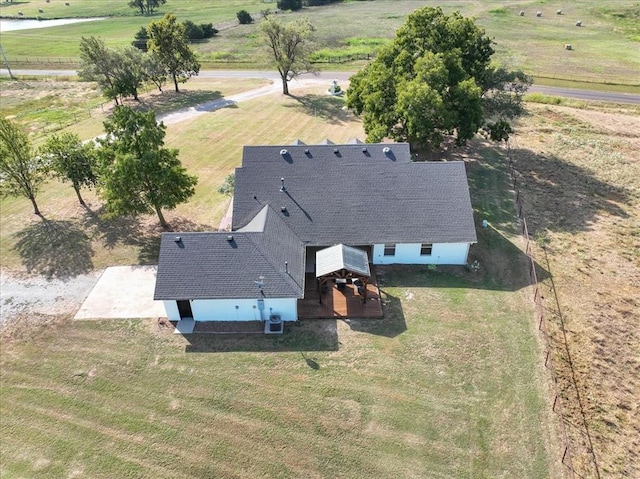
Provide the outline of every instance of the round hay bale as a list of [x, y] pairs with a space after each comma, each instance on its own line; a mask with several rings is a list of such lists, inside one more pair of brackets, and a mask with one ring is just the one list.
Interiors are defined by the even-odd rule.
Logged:
[[536, 17], [540, 17], [542, 16], [542, 12], [541, 11], [537, 11], [536, 13]]
[[583, 21], [580, 20], [576, 21], [576, 25], [577, 27], [581, 27], [582, 26], [582, 22]]
[[570, 44], [565, 44], [565, 50], [572, 50], [572, 45]]
[[524, 16], [525, 15], [525, 11], [520, 11], [519, 14], [520, 16]]
[[562, 10], [557, 10], [556, 13], [558, 15], [562, 15]]

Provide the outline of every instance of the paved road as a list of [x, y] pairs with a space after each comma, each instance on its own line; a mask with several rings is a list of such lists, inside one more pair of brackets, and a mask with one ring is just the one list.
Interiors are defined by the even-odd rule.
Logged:
[[[581, 89], [553, 87], [534, 85], [528, 91], [542, 93], [555, 96], [595, 101], [634, 104], [640, 104], [640, 95], [614, 92], [609, 92]], [[276, 72], [270, 71], [214, 70], [200, 71], [200, 77], [211, 78], [267, 78], [279, 83], [280, 79]], [[78, 73], [74, 70], [19, 70], [13, 69], [13, 74], [20, 76], [74, 76]], [[328, 82], [334, 79], [345, 82], [353, 72], [322, 72], [317, 75], [307, 74], [300, 76], [301, 80], [316, 80], [320, 82]], [[8, 75], [7, 69], [1, 68], [0, 75]]]

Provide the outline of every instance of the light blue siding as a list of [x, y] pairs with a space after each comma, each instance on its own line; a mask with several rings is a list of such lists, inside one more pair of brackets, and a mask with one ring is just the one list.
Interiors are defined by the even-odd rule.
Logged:
[[381, 265], [390, 264], [439, 264], [462, 265], [467, 263], [468, 254], [470, 243], [436, 243], [432, 245], [432, 251], [431, 255], [420, 255], [422, 243], [402, 244], [396, 244], [395, 253], [393, 256], [384, 256], [384, 244], [378, 244], [374, 245], [372, 263]]
[[[264, 309], [260, 310], [260, 304], [257, 299], [229, 299], [207, 300], [191, 300], [191, 307], [194, 320], [199, 321], [257, 321], [269, 319], [270, 314], [279, 314], [283, 321], [297, 321], [297, 298], [265, 298], [263, 302]], [[180, 319], [176, 301], [164, 301], [168, 320], [176, 321]]]

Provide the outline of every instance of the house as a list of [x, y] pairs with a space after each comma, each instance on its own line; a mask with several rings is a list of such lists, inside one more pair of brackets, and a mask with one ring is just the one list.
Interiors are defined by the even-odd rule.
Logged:
[[340, 145], [327, 141], [320, 145], [307, 145], [298, 140], [290, 146], [245, 146], [241, 167], [236, 168], [232, 223], [230, 232], [167, 233], [162, 236], [154, 299], [164, 301], [169, 320], [192, 318], [199, 321], [297, 320], [297, 300], [304, 296], [305, 278], [314, 273], [319, 287], [329, 281], [357, 280], [365, 283], [369, 275], [369, 264], [466, 264], [470, 245], [477, 241], [464, 162], [412, 162], [408, 143], [366, 144], [358, 142]]

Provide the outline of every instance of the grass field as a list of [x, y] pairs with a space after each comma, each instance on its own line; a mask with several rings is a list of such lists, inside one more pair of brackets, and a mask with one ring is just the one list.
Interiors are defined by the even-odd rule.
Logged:
[[[445, 11], [459, 10], [463, 15], [475, 17], [477, 21], [496, 42], [496, 60], [513, 68], [522, 68], [534, 76], [603, 83], [617, 83], [637, 85], [640, 68], [639, 31], [637, 25], [639, 6], [635, 0], [611, 0], [594, 3], [588, 0], [577, 0], [562, 6], [563, 15], [556, 15], [557, 6], [548, 1], [536, 0], [523, 0], [507, 3], [495, 0], [479, 2], [462, 2], [455, 0], [428, 2], [413, 0], [376, 0], [347, 2], [328, 6], [308, 8], [299, 13], [281, 14], [285, 20], [307, 14], [317, 29], [317, 45], [320, 51], [319, 60], [333, 61], [349, 55], [375, 52], [376, 47], [390, 39], [407, 14], [425, 4], [441, 5]], [[47, 4], [41, 0], [0, 5], [0, 15], [11, 16], [22, 10], [25, 16], [36, 16], [39, 8], [44, 9], [43, 17], [70, 16], [112, 16], [108, 20], [43, 29], [3, 33], [2, 45], [10, 61], [44, 61], [78, 56], [78, 39], [82, 36], [100, 36], [111, 46], [128, 45], [139, 28], [169, 11], [175, 13], [180, 20], [189, 19], [197, 23], [208, 22], [219, 24], [235, 20], [235, 13], [243, 7], [252, 12], [275, 7], [275, 2], [245, 1], [169, 2], [153, 17], [142, 17], [122, 3], [113, 11], [110, 3], [76, 0], [69, 9], [58, 2]], [[225, 29], [212, 39], [194, 46], [207, 66], [217, 63], [263, 67], [265, 62], [254, 24]], [[566, 43], [573, 45], [573, 51], [563, 50]], [[575, 27], [576, 20], [582, 20], [583, 27]], [[535, 11], [541, 11], [542, 17], [535, 17]], [[519, 11], [526, 11], [526, 16], [519, 16]]]
[[[510, 239], [516, 229], [504, 161], [490, 149], [477, 145], [486, 160], [469, 164], [472, 192], [478, 215], [491, 218], [493, 227], [480, 231], [480, 245], [472, 253], [483, 264], [479, 273], [451, 270], [433, 271], [426, 268], [388, 267], [379, 269], [386, 306], [386, 319], [363, 321], [307, 321], [293, 326], [280, 338], [254, 337], [176, 336], [153, 321], [98, 321], [72, 322], [64, 317], [44, 328], [28, 328], [3, 339], [0, 367], [1, 454], [0, 473], [3, 477], [306, 478], [512, 477], [543, 478], [562, 477], [561, 448], [555, 443], [539, 347], [533, 327], [523, 255]], [[284, 141], [295, 135], [312, 142], [327, 134], [337, 141], [360, 124], [344, 117], [339, 105], [326, 104], [323, 119], [293, 98], [275, 101], [258, 100], [215, 114], [217, 124], [206, 118], [171, 132], [172, 144], [204, 141], [190, 136], [207, 129], [221, 148], [239, 141], [225, 124], [245, 125], [245, 142]], [[194, 151], [182, 161], [192, 170], [198, 168], [202, 187], [212, 187], [240, 157], [235, 150], [216, 157]], [[54, 212], [57, 218], [76, 221], [64, 208], [61, 199]], [[259, 129], [262, 111], [276, 121]], [[206, 221], [213, 213], [211, 207], [194, 221]], [[221, 201], [209, 198], [212, 208]], [[315, 99], [311, 90], [304, 98]]]
[[[594, 441], [594, 450], [602, 477], [623, 478], [640, 477], [640, 414], [638, 399], [640, 395], [640, 338], [637, 321], [640, 316], [640, 165], [637, 155], [640, 145], [640, 110], [629, 107], [582, 105], [581, 109], [562, 105], [530, 105], [530, 115], [522, 120], [513, 144], [519, 183], [531, 232], [537, 240], [536, 254], [541, 265], [552, 274], [543, 281], [543, 295], [555, 348], [556, 364], [566, 396], [571, 424], [583, 424], [577, 394], [569, 384], [568, 354], [562, 343], [561, 317], [564, 321], [570, 353], [587, 423]], [[568, 426], [576, 444], [585, 444], [585, 438], [579, 428]], [[558, 293], [558, 304], [552, 292], [554, 286]], [[590, 468], [586, 477], [593, 477], [594, 469]]]

